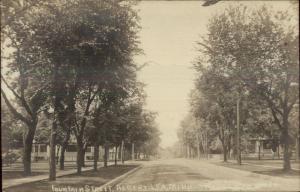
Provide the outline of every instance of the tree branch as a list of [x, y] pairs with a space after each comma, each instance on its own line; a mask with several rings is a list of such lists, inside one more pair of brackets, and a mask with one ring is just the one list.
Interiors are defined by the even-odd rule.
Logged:
[[22, 100], [20, 95], [18, 95], [14, 89], [9, 85], [1, 73], [1, 79], [2, 79], [4, 83], [7, 87], [14, 95], [14, 96], [20, 100]]
[[273, 99], [271, 99], [267, 96], [263, 94], [261, 95], [264, 97], [268, 104], [271, 109], [274, 110], [275, 113], [279, 113], [282, 117], [283, 116], [283, 112], [278, 109], [275, 104], [272, 100]]
[[93, 85], [89, 85], [89, 93], [86, 107], [85, 109], [84, 116], [81, 122], [80, 133], [80, 135], [84, 135], [83, 134], [85, 128], [86, 122], [86, 116], [89, 115], [89, 111], [91, 104], [94, 99], [96, 95], [96, 92], [93, 96], [92, 93], [92, 88], [91, 86]]
[[77, 121], [76, 116], [74, 119], [74, 123], [75, 125], [73, 131], [74, 129], [74, 133], [76, 137], [77, 139], [79, 135], [79, 133], [78, 135], [79, 131], [79, 125]]
[[281, 130], [282, 130], [282, 126], [279, 119], [278, 118], [275, 110], [271, 107], [270, 107], [272, 114], [274, 118], [275, 123], [278, 125]]
[[8, 99], [5, 93], [2, 88], [1, 86], [1, 93], [5, 101], [5, 102], [13, 115], [18, 119], [22, 121], [28, 125], [32, 124], [31, 123], [31, 121], [27, 119], [20, 113], [15, 109]]
[[196, 43], [202, 46], [207, 50], [213, 54], [216, 54], [216, 51], [214, 51], [208, 46], [203, 43], [199, 42]]

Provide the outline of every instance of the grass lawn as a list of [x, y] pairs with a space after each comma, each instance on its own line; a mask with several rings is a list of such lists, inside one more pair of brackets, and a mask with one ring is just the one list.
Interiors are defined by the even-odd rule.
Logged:
[[[2, 178], [3, 180], [8, 179], [16, 179], [23, 178], [24, 176], [23, 171], [2, 171]], [[44, 172], [33, 172], [32, 171], [31, 176], [43, 175], [46, 173]]]
[[[243, 170], [248, 171], [255, 173], [273, 176], [283, 177], [292, 178], [299, 178], [300, 176], [300, 171], [296, 170], [292, 170], [288, 172], [284, 172], [281, 168], [265, 167], [247, 164], [237, 165], [236, 163], [228, 162], [227, 163], [223, 162], [219, 162], [214, 164], [219, 165], [231, 168]], [[266, 163], [265, 166], [270, 165]], [[261, 165], [263, 164], [259, 164], [257, 165]]]
[[4, 190], [6, 192], [52, 192], [54, 188], [58, 189], [67, 188], [76, 188], [78, 191], [80, 188], [91, 187], [99, 187], [104, 184], [113, 179], [137, 167], [137, 165], [121, 165], [113, 166], [113, 165], [106, 168], [103, 167], [99, 168], [97, 172], [92, 171], [88, 171], [84, 172], [80, 175], [74, 174], [57, 178], [57, 180], [51, 182], [46, 180], [27, 184], [25, 184], [14, 187], [9, 188]]
[[[21, 163], [16, 163], [11, 166], [3, 166], [2, 169], [2, 178], [3, 180], [10, 179], [17, 179], [22, 178], [24, 177], [23, 172], [23, 164]], [[46, 161], [41, 161], [39, 162], [33, 162], [31, 166], [32, 168], [32, 172], [30, 176], [45, 175], [47, 175], [49, 171], [49, 163]], [[69, 170], [76, 169], [76, 162], [65, 162], [65, 169], [63, 170]], [[92, 162], [86, 162], [86, 167], [90, 167], [92, 166]], [[59, 165], [56, 166], [58, 172], [59, 171]]]

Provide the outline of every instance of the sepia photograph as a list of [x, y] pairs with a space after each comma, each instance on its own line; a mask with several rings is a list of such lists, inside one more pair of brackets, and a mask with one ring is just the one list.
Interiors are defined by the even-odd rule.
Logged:
[[299, 0], [1, 0], [1, 169], [2, 192], [205, 192], [210, 191], [293, 192], [300, 191], [299, 65]]

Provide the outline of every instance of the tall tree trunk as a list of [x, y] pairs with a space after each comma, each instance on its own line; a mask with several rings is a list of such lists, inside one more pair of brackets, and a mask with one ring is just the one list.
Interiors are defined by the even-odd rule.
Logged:
[[54, 113], [53, 111], [54, 116], [51, 130], [50, 141], [50, 149], [49, 168], [49, 180], [52, 181], [56, 180], [56, 160], [55, 156], [56, 140], [57, 129], [59, 120], [60, 103], [62, 99], [61, 97], [62, 81], [60, 78], [60, 76], [58, 73], [60, 64], [56, 63], [55, 66], [54, 70], [53, 85], [52, 90], [54, 94], [54, 99], [53, 103], [54, 109]]
[[283, 160], [284, 160], [283, 166], [283, 170], [285, 171], [289, 171], [291, 169], [290, 160], [290, 153], [289, 149], [290, 139], [288, 131], [288, 113], [286, 108], [284, 108], [283, 113], [283, 131], [282, 136], [283, 140], [284, 154]]
[[208, 143], [208, 133], [206, 129], [205, 134], [205, 142], [206, 150], [205, 148], [206, 152], [206, 158], [208, 159], [209, 158], [209, 154]]
[[77, 174], [81, 174], [82, 170], [82, 158], [84, 154], [83, 151], [83, 145], [82, 140], [83, 139], [79, 138], [77, 140], [77, 160], [76, 158], [77, 164]]
[[[72, 121], [70, 118], [68, 121], [68, 127], [65, 127], [66, 131], [66, 135], [63, 142], [61, 147], [60, 162], [60, 170], [64, 170], [65, 154], [66, 149], [68, 145], [71, 133]], [[73, 114], [74, 112], [74, 107], [72, 105], [75, 103], [71, 103], [69, 107], [73, 109], [69, 109]]]
[[218, 122], [216, 122], [216, 125], [219, 130], [219, 140], [220, 140], [222, 144], [223, 154], [223, 161], [226, 162], [227, 162], [227, 148], [226, 141], [227, 143], [226, 137], [224, 133], [224, 129], [228, 128], [227, 127], [227, 126], [223, 124], [223, 125], [220, 126]]
[[55, 150], [56, 146], [55, 142], [56, 138], [57, 122], [56, 119], [54, 119], [51, 131], [50, 140], [50, 150], [49, 167], [49, 180], [52, 181], [56, 180], [56, 163]]
[[104, 167], [108, 167], [107, 166], [109, 155], [109, 146], [107, 142], [104, 144]]
[[85, 167], [85, 156], [87, 147], [86, 143], [83, 148], [83, 154], [81, 160], [81, 166], [84, 167]]
[[227, 158], [229, 158], [230, 160], [231, 156], [231, 137], [232, 139], [231, 135], [229, 135], [227, 147], [228, 147], [227, 150]]
[[258, 160], [262, 159], [261, 158], [261, 154], [260, 156], [261, 152], [261, 142], [259, 140], [258, 153]]
[[67, 146], [63, 144], [61, 148], [60, 155], [60, 170], [64, 170], [65, 155], [66, 148]]
[[289, 141], [288, 131], [285, 129], [283, 132], [283, 136], [282, 134], [283, 140], [283, 148], [284, 152], [283, 157], [283, 170], [285, 171], [289, 171], [291, 169], [290, 160], [289, 142], [288, 139]]
[[[90, 86], [89, 89], [88, 98], [84, 113], [83, 118], [80, 123], [78, 132], [76, 137], [77, 141], [78, 150], [77, 155], [77, 173], [80, 174], [81, 174], [81, 169], [83, 165], [84, 167], [85, 156], [84, 158], [86, 148], [87, 146], [85, 142], [85, 144], [83, 143], [84, 133], [87, 121], [87, 118], [86, 118], [89, 114], [89, 109], [94, 98], [95, 98], [96, 94], [95, 93], [92, 97], [92, 90]], [[92, 84], [88, 85], [91, 86]]]
[[24, 175], [27, 176], [31, 175], [31, 161], [32, 145], [35, 132], [36, 128], [36, 125], [32, 125], [32, 127], [30, 127], [24, 136], [23, 141], [24, 148], [23, 155], [23, 161]]
[[132, 143], [131, 154], [131, 160], [135, 160], [135, 154], [134, 143]]
[[236, 134], [234, 134], [232, 138], [232, 158], [236, 160], [237, 157], [236, 152]]
[[66, 148], [67, 148], [70, 136], [71, 129], [70, 128], [67, 132], [67, 134], [63, 143], [61, 147], [60, 162], [60, 170], [64, 170], [65, 154]]
[[289, 145], [290, 144], [286, 143], [284, 145], [284, 164], [283, 168], [285, 171], [289, 171], [291, 169], [290, 160], [290, 156]]
[[56, 149], [56, 164], [58, 164], [59, 160], [59, 154], [60, 148], [59, 144], [57, 148], [56, 146], [57, 151]]
[[121, 161], [123, 165], [124, 163], [124, 140], [122, 140], [121, 147]]
[[118, 155], [118, 148], [119, 147], [115, 146], [115, 167], [117, 165]]
[[186, 147], [187, 154], [187, 158], [190, 158], [189, 148], [189, 144], [187, 144]]
[[240, 96], [238, 96], [237, 103], [237, 130], [236, 134], [237, 132], [236, 143], [237, 143], [236, 147], [237, 157], [237, 161], [238, 165], [241, 165], [242, 161], [241, 163], [241, 155], [240, 140]]
[[203, 136], [203, 147], [204, 153], [204, 157], [207, 158], [207, 145], [206, 138], [206, 134], [204, 131]]
[[296, 137], [296, 147], [295, 145], [296, 151], [296, 161], [299, 161], [299, 156], [300, 154], [299, 143], [300, 145], [299, 141], [300, 143], [299, 132]]
[[198, 134], [197, 137], [197, 158], [200, 159], [200, 139]]
[[[76, 91], [78, 83], [78, 78], [76, 75], [76, 79], [74, 84], [70, 91], [70, 95], [68, 95], [68, 99], [67, 104], [68, 106], [66, 110], [67, 112], [67, 117], [66, 115], [67, 120], [67, 124], [63, 123], [66, 119], [65, 118], [61, 119], [63, 121], [59, 122], [65, 127], [63, 127], [66, 131], [66, 135], [62, 144], [60, 158], [60, 170], [64, 170], [65, 154], [66, 148], [68, 147], [69, 141], [71, 134], [72, 127], [74, 124], [75, 106], [75, 99]], [[65, 125], [67, 126], [64, 126]]]
[[93, 163], [94, 167], [94, 171], [97, 171], [97, 165], [98, 167], [97, 163], [99, 159], [99, 145], [97, 142], [94, 146], [94, 165]]
[[223, 153], [223, 161], [226, 162], [227, 162], [227, 147], [224, 140], [222, 141]]

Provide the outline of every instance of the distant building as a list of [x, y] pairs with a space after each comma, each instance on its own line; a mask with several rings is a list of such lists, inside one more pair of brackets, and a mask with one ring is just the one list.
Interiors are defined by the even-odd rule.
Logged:
[[248, 139], [249, 143], [250, 144], [246, 146], [246, 149], [247, 153], [243, 155], [246, 157], [256, 157], [259, 159], [263, 158], [274, 159], [280, 159], [282, 156], [283, 151], [278, 138], [271, 138], [262, 137], [258, 138], [254, 138]]

